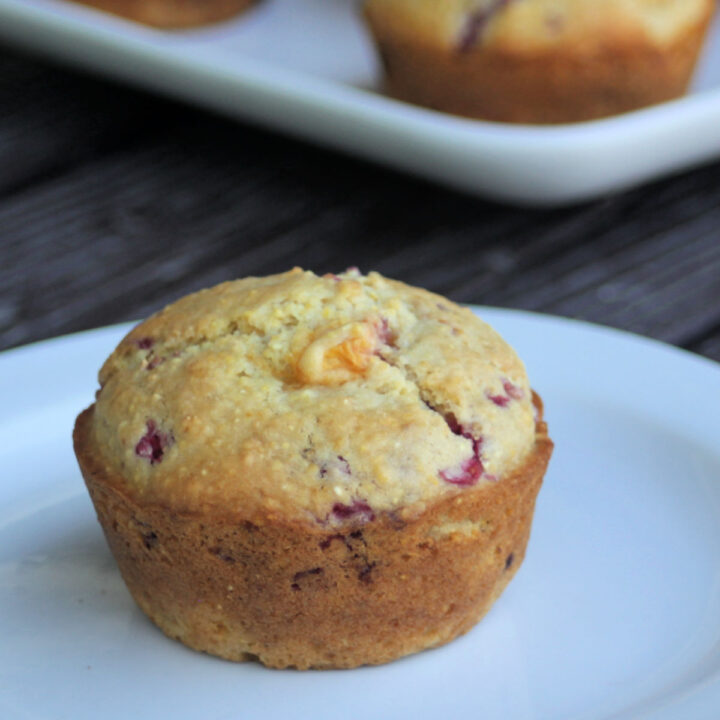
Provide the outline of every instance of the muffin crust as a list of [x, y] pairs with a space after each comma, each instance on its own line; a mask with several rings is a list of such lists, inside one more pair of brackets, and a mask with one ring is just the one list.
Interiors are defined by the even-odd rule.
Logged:
[[713, 0], [543, 0], [367, 0], [364, 11], [384, 63], [386, 88], [390, 94], [407, 101], [456, 114], [504, 122], [559, 123], [598, 118], [669, 100], [682, 94], [688, 86], [714, 7]]
[[217, 22], [231, 18], [253, 5], [258, 0], [76, 0], [114, 14], [155, 27], [169, 29], [184, 28]]
[[93, 420], [91, 408], [79, 416], [74, 435], [77, 456], [103, 530], [126, 583], [137, 604], [164, 633], [190, 647], [234, 661], [256, 660], [271, 668], [346, 668], [383, 663], [446, 643], [470, 630], [488, 611], [523, 563], [536, 499], [553, 448], [544, 423], [538, 420], [534, 449], [523, 464], [499, 482], [490, 482], [452, 493], [405, 521], [399, 513], [353, 514], [340, 526], [286, 522], [274, 514], [247, 520], [233, 513], [179, 512], [157, 503], [143, 503], [126, 494], [119, 478], [109, 477], [88, 450], [88, 437]]
[[189, 646], [234, 660], [256, 658], [270, 667], [351, 667], [382, 662], [447, 642], [476, 624], [505, 586], [524, 558], [535, 501], [552, 450], [539, 399], [531, 390], [524, 367], [508, 344], [473, 314], [436, 295], [372, 274], [363, 277], [357, 270], [321, 277], [297, 269], [281, 275], [230, 282], [180, 300], [133, 329], [103, 365], [96, 403], [78, 417], [74, 437], [76, 453], [101, 524], [125, 580], [137, 603], [161, 629]]

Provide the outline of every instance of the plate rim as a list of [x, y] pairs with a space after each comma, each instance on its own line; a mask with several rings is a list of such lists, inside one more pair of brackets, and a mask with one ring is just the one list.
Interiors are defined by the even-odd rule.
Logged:
[[[720, 364], [711, 360], [660, 341], [624, 331], [584, 321], [520, 310], [472, 305], [471, 309], [496, 327], [504, 336], [503, 321], [509, 319], [522, 321], [515, 327], [521, 329], [522, 323], [549, 323], [562, 332], [576, 333], [586, 331], [593, 333], [603, 342], [609, 339], [624, 351], [628, 350], [632, 352], [651, 350], [662, 354], [684, 365], [688, 362], [710, 375], [720, 388]], [[689, 716], [696, 720], [712, 717], [711, 712], [720, 702], [720, 670], [689, 687], [684, 686], [677, 691], [669, 690], [669, 696], [659, 705], [645, 707], [642, 703], [636, 708], [627, 708], [602, 720], [681, 720]], [[17, 363], [23, 365], [29, 355], [44, 355], [49, 347], [54, 353], [70, 353], [81, 350], [89, 344], [107, 344], [102, 353], [111, 352], [115, 342], [134, 326], [132, 321], [82, 331], [32, 343], [0, 353], [0, 377], [7, 365]]]

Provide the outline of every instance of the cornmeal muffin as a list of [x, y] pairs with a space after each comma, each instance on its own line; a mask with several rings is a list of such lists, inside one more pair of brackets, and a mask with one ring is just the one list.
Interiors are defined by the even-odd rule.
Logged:
[[254, 4], [258, 0], [76, 0], [114, 14], [145, 24], [162, 28], [180, 28], [196, 26], [225, 20], [241, 12]]
[[469, 311], [443, 298], [372, 273], [365, 277], [355, 270], [321, 277], [296, 269], [283, 275], [235, 280], [181, 299], [133, 329], [104, 364], [95, 404], [79, 415], [74, 432], [75, 451], [102, 527], [128, 587], [140, 607], [167, 634], [194, 648], [233, 660], [258, 659], [269, 667], [332, 668], [381, 663], [447, 642], [472, 627], [487, 611], [523, 561], [535, 502], [551, 452], [539, 398], [531, 390], [523, 364], [501, 337]]
[[600, 118], [680, 97], [688, 86], [714, 7], [714, 0], [365, 0], [365, 15], [384, 63], [386, 91], [400, 99], [455, 114], [498, 121], [529, 123], [560, 123]]

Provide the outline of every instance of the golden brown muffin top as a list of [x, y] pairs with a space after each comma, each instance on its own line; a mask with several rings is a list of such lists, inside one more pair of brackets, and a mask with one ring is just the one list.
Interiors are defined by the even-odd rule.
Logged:
[[470, 311], [439, 296], [371, 273], [365, 277], [355, 270], [321, 277], [297, 268], [281, 275], [232, 281], [182, 298], [131, 330], [103, 366], [93, 420], [92, 443], [110, 477], [122, 478], [122, 489], [151, 503], [161, 503], [179, 511], [219, 510], [245, 517], [272, 517], [332, 525], [369, 520], [382, 512], [414, 514], [439, 497], [485, 483], [496, 482], [524, 461], [534, 444], [534, 415], [529, 384], [523, 364], [499, 335]]
[[514, 53], [532, 52], [557, 46], [572, 46], [579, 55], [592, 54], [597, 47], [610, 43], [621, 46], [637, 42], [661, 45], [671, 42], [712, 10], [714, 0], [366, 0], [365, 12], [375, 32], [385, 36], [465, 52], [487, 46]]

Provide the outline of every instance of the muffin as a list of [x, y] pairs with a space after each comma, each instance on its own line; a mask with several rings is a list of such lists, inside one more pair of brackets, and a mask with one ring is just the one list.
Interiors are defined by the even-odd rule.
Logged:
[[258, 0], [77, 0], [80, 2], [91, 5], [100, 9], [145, 24], [166, 29], [191, 27], [225, 20], [252, 6]]
[[538, 396], [532, 392], [523, 364], [500, 336], [471, 312], [443, 298], [372, 273], [364, 277], [357, 270], [322, 277], [298, 269], [279, 275], [233, 281], [183, 298], [134, 328], [105, 362], [95, 403], [78, 417], [74, 433], [75, 452], [103, 530], [129, 590], [139, 606], [167, 634], [193, 648], [236, 661], [255, 659], [272, 668], [344, 668], [381, 663], [447, 642], [470, 629], [485, 614], [520, 566], [525, 554], [535, 502], [552, 449]]
[[563, 123], [601, 118], [676, 98], [687, 90], [714, 7], [713, 0], [494, 0], [365, 0], [365, 15], [383, 61], [387, 93], [400, 99], [450, 113], [496, 121], [526, 123]]

